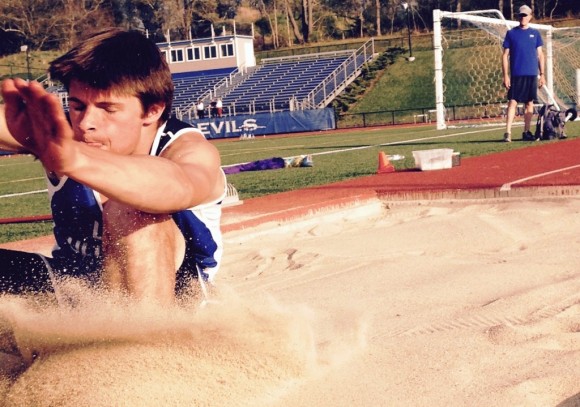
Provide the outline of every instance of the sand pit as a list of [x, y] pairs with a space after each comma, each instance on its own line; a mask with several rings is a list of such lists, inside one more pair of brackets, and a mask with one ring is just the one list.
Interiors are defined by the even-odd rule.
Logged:
[[218, 277], [220, 302], [200, 311], [194, 298], [171, 310], [144, 306], [71, 287], [72, 305], [64, 308], [38, 300], [0, 297], [0, 406], [92, 405], [286, 406], [515, 406], [580, 406], [580, 198], [511, 199], [492, 201], [444, 201], [389, 204], [374, 200], [350, 209], [330, 212], [279, 227], [271, 225], [226, 234], [226, 260]]

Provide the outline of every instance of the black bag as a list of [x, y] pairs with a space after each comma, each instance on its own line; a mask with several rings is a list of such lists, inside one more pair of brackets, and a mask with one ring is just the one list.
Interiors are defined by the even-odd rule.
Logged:
[[537, 119], [535, 135], [537, 139], [545, 140], [562, 139], [566, 138], [564, 127], [565, 121], [562, 116], [563, 113], [556, 109], [555, 105], [549, 104], [545, 104], [541, 108], [538, 114], [538, 119]]

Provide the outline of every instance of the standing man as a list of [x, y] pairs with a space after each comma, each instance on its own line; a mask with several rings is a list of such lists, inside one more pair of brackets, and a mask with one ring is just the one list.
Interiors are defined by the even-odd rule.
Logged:
[[55, 246], [51, 256], [0, 249], [0, 293], [55, 291], [58, 298], [58, 280], [78, 278], [105, 289], [125, 293], [135, 298], [165, 304], [173, 302], [176, 293], [194, 279], [211, 281], [218, 269], [222, 252], [220, 226], [221, 202], [226, 194], [226, 183], [218, 151], [199, 131], [187, 124], [170, 117], [173, 92], [171, 73], [157, 46], [139, 32], [111, 29], [93, 35], [50, 64], [50, 78], [61, 82], [68, 91], [69, 109], [68, 118], [57, 97], [46, 92], [40, 83], [8, 78], [0, 84], [5, 106], [0, 106], [0, 147], [13, 151], [30, 153], [36, 156], [45, 168], [54, 225]]
[[217, 104], [216, 99], [212, 99], [212, 100], [210, 103], [210, 117], [212, 118], [216, 118], [217, 116]]
[[504, 135], [504, 142], [512, 142], [511, 130], [518, 103], [525, 103], [523, 140], [537, 140], [530, 130], [531, 121], [533, 114], [534, 101], [537, 100], [537, 89], [545, 85], [544, 68], [544, 55], [542, 49], [543, 42], [539, 31], [529, 27], [532, 16], [532, 9], [525, 4], [519, 8], [518, 17], [520, 25], [508, 31], [503, 43], [502, 68], [504, 85], [508, 91], [508, 106], [506, 124], [506, 131]]
[[223, 114], [223, 103], [221, 98], [217, 98], [216, 105], [216, 114], [218, 118], [221, 118]]
[[198, 120], [199, 118], [200, 120], [205, 118], [205, 107], [203, 102], [200, 98], [200, 100], [198, 100], [196, 106]]

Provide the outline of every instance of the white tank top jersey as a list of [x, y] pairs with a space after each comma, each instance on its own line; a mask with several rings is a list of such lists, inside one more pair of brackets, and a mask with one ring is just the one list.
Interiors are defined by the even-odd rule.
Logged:
[[[52, 253], [54, 258], [63, 260], [72, 269], [65, 271], [78, 276], [94, 273], [101, 266], [102, 232], [102, 203], [97, 192], [67, 177], [63, 177], [55, 183], [48, 179], [48, 189], [54, 223], [54, 233], [56, 245]], [[178, 272], [176, 285], [180, 286], [193, 277], [200, 276], [205, 280], [212, 281], [218, 270], [223, 251], [223, 245], [220, 227], [221, 213], [221, 203], [226, 195], [225, 173], [221, 172], [224, 179], [224, 190], [222, 196], [213, 201], [174, 213], [172, 217], [184, 236], [186, 243], [186, 251], [184, 260]], [[199, 131], [188, 124], [175, 119], [171, 119], [159, 128], [149, 155], [157, 156], [180, 136], [186, 133]]]

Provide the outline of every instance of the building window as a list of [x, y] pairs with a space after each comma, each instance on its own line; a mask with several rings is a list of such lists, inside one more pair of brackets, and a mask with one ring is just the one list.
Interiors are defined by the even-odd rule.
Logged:
[[179, 62], [183, 62], [184, 60], [183, 49], [179, 48], [181, 49], [172, 49], [170, 52], [171, 57], [171, 61], [170, 62], [174, 63]]
[[217, 47], [214, 45], [210, 45], [212, 46], [204, 46], [204, 59], [213, 59], [217, 58]]
[[190, 48], [186, 48], [186, 51], [187, 61], [191, 61], [200, 60], [201, 58], [201, 52], [199, 47], [188, 47]]
[[225, 44], [220, 44], [221, 55], [222, 59], [224, 57], [230, 57], [234, 56], [234, 47], [232, 43], [227, 43]]
[[162, 56], [165, 60], [167, 62], [169, 62], [168, 55], [167, 51], [165, 50], [163, 50], [162, 52], [161, 50]]

